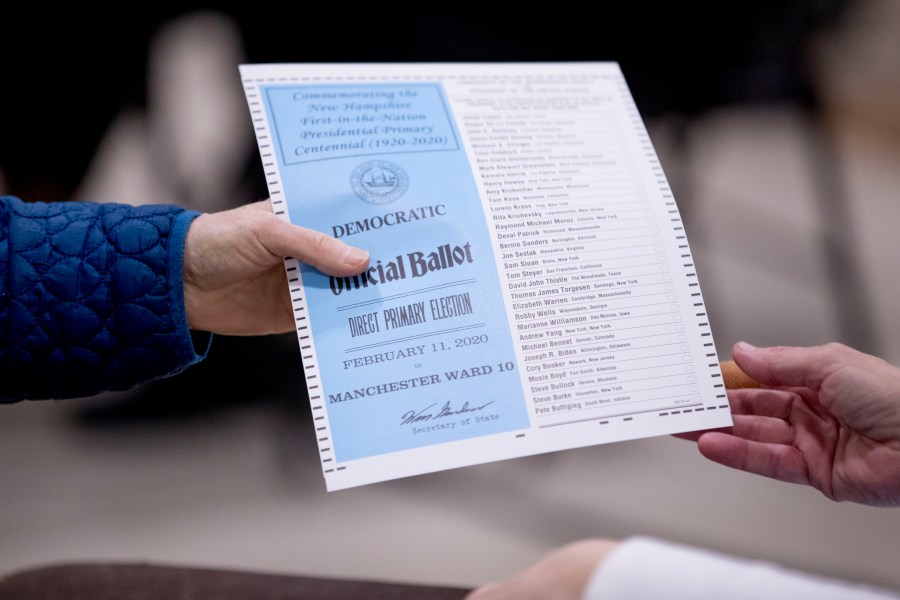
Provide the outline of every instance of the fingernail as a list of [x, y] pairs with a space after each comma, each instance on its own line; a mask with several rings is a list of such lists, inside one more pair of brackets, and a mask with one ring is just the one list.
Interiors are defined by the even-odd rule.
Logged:
[[344, 264], [355, 267], [358, 266], [362, 266], [369, 259], [369, 252], [355, 247], [348, 247], [343, 250], [342, 260]]
[[751, 352], [757, 349], [756, 347], [749, 343], [744, 341], [739, 341], [736, 345], [741, 351]]

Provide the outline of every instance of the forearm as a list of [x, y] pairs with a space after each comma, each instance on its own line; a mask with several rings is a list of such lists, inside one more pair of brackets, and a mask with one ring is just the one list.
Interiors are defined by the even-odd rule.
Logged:
[[175, 373], [202, 358], [193, 347], [184, 312], [182, 273], [182, 253], [186, 231], [196, 214], [168, 205], [134, 207], [129, 205], [62, 202], [48, 204], [23, 202], [12, 198], [1, 198], [0, 209], [0, 402], [10, 402], [23, 399], [82, 397], [103, 391], [125, 389], [145, 381]]
[[898, 593], [792, 571], [768, 562], [746, 560], [654, 539], [638, 537], [628, 539], [604, 560], [594, 573], [585, 591], [584, 600], [640, 600], [662, 598], [673, 600], [698, 600], [727, 598], [731, 600], [754, 600], [759, 598], [801, 600], [899, 600]]

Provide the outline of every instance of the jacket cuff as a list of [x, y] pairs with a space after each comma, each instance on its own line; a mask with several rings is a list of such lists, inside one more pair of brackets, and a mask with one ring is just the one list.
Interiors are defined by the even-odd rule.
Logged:
[[182, 371], [186, 368], [203, 360], [208, 354], [213, 335], [207, 332], [197, 332], [190, 330], [187, 320], [184, 295], [183, 270], [183, 262], [185, 243], [188, 230], [193, 220], [201, 214], [195, 211], [184, 211], [175, 218], [169, 241], [169, 267], [170, 297], [177, 344], [175, 351], [177, 362], [175, 368], [163, 376], [169, 376]]

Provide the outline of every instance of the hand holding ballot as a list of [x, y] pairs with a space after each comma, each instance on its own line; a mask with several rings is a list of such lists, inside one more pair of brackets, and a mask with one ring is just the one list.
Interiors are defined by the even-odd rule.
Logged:
[[699, 449], [704, 456], [727, 466], [789, 482], [807, 484], [819, 490], [833, 501], [849, 501], [876, 506], [900, 506], [900, 369], [878, 358], [839, 344], [810, 347], [785, 347], [757, 348], [742, 342], [734, 346], [733, 357], [743, 371], [762, 385], [758, 388], [731, 389], [728, 393], [735, 426], [724, 431], [694, 433], [681, 436], [697, 440]]
[[186, 237], [184, 259], [184, 295], [188, 324], [194, 329], [233, 335], [256, 335], [288, 332], [296, 325], [289, 296], [283, 256], [291, 256], [334, 276], [355, 276], [368, 266], [368, 253], [322, 233], [284, 222], [273, 213], [269, 201], [260, 201], [227, 211], [204, 214], [193, 221]]

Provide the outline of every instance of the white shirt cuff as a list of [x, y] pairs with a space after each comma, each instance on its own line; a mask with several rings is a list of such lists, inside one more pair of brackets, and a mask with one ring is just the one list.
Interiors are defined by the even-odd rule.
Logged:
[[762, 597], [771, 600], [900, 600], [900, 593], [852, 583], [824, 578], [789, 570], [770, 562], [742, 559], [647, 537], [634, 537], [626, 540], [598, 566], [588, 583], [583, 600], [647, 600], [663, 598], [670, 600], [722, 600], [757, 600]]

